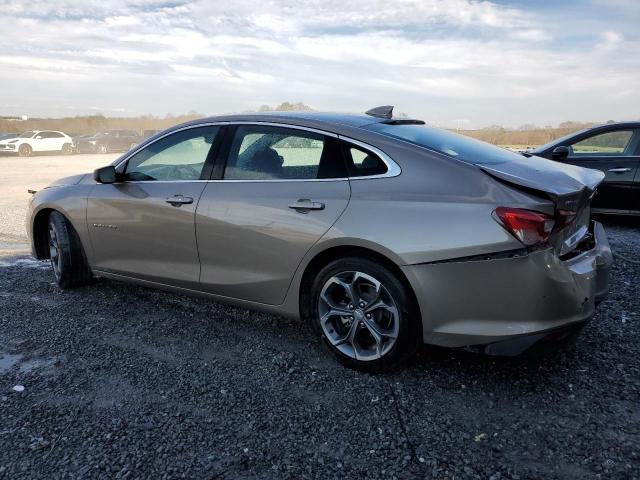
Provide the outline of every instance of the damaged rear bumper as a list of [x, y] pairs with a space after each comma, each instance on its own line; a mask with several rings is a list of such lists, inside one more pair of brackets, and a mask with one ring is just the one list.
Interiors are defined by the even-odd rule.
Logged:
[[600, 223], [591, 221], [589, 234], [571, 254], [560, 258], [552, 248], [514, 254], [507, 257], [477, 259], [402, 267], [416, 292], [422, 315], [424, 343], [451, 347], [484, 346], [509, 341], [525, 344], [524, 337], [532, 337], [533, 342], [562, 330], [582, 325], [593, 316], [596, 303], [605, 298], [608, 292], [610, 271], [613, 259], [604, 229]]

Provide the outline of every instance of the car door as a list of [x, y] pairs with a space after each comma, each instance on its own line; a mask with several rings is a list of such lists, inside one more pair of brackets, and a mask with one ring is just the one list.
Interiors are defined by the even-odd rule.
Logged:
[[186, 288], [198, 288], [200, 270], [195, 233], [195, 210], [209, 174], [212, 157], [220, 127], [211, 125], [189, 127], [160, 138], [144, 148], [118, 166], [118, 182], [111, 184], [96, 184], [90, 193], [87, 206], [87, 220], [92, 248], [91, 264], [95, 270], [119, 274]]
[[206, 185], [196, 214], [196, 232], [201, 265], [201, 288], [206, 291], [228, 297], [268, 304], [279, 304], [283, 301], [293, 276], [304, 255], [336, 221], [345, 209], [350, 197], [350, 188], [337, 137], [319, 132], [299, 128], [256, 124], [246, 124], [233, 127], [229, 133], [221, 158], [227, 161], [216, 165], [214, 179]]
[[65, 142], [66, 144], [66, 139], [61, 133], [57, 132], [49, 131], [51, 132], [45, 132], [48, 134], [46, 148], [47, 146], [47, 151], [61, 151]]
[[44, 152], [48, 151], [51, 143], [51, 140], [49, 136], [49, 132], [45, 131], [41, 131], [36, 134], [29, 142], [33, 151], [36, 152]]
[[640, 136], [638, 130], [628, 128], [599, 133], [580, 140], [569, 145], [570, 150], [566, 163], [588, 168], [599, 169], [605, 173], [605, 179], [598, 189], [598, 192], [592, 203], [592, 210], [597, 211], [611, 211], [615, 210], [625, 212], [638, 208], [638, 187], [634, 182], [640, 161], [637, 151]]

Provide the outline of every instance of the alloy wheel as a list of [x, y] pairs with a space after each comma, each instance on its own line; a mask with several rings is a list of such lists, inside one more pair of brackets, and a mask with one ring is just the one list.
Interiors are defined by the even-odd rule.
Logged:
[[28, 157], [30, 156], [32, 152], [32, 148], [28, 144], [24, 144], [20, 146], [18, 150], [19, 156], [24, 157]]
[[54, 274], [57, 280], [59, 280], [61, 272], [61, 264], [62, 260], [61, 255], [59, 242], [55, 226], [51, 221], [48, 228], [49, 238], [49, 245], [50, 259]]
[[334, 275], [326, 281], [319, 296], [318, 309], [320, 325], [328, 341], [343, 354], [356, 360], [367, 361], [379, 359], [391, 350], [398, 336], [400, 319], [397, 304], [385, 286], [372, 276], [358, 271], [349, 271]]

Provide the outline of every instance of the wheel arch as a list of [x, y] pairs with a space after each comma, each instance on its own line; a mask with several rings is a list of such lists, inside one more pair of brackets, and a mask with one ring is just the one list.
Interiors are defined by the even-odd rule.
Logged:
[[32, 222], [32, 235], [33, 249], [36, 259], [48, 259], [50, 256], [48, 245], [48, 219], [51, 213], [56, 210], [52, 208], [43, 208], [36, 213]]
[[[365, 258], [378, 262], [386, 267], [397, 276], [405, 288], [413, 303], [413, 305], [421, 319], [420, 306], [417, 297], [410, 281], [397, 263], [387, 256], [373, 249], [367, 247], [354, 245], [340, 245], [329, 247], [315, 254], [313, 258], [307, 263], [302, 274], [299, 286], [298, 303], [300, 318], [307, 319], [310, 317], [309, 305], [310, 305], [309, 299], [314, 278], [321, 269], [329, 263], [340, 258], [351, 257]], [[423, 322], [419, 321], [420, 327]]]
[[68, 214], [64, 210], [47, 206], [40, 209], [34, 214], [31, 226], [31, 230], [34, 256], [38, 259], [48, 259], [50, 254], [48, 244], [48, 219], [52, 212], [60, 213], [66, 220], [77, 234], [78, 230]]

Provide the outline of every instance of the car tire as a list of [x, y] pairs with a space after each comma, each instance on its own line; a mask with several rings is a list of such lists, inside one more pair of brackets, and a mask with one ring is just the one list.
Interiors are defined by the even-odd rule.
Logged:
[[71, 155], [73, 152], [73, 148], [71, 144], [67, 143], [62, 146], [61, 153], [64, 155]]
[[97, 147], [98, 153], [103, 154], [104, 154], [108, 153], [108, 149], [107, 145], [103, 144]]
[[18, 150], [18, 153], [20, 157], [29, 157], [31, 156], [33, 152], [32, 147], [28, 144], [21, 144]]
[[92, 280], [92, 273], [87, 261], [79, 236], [69, 221], [60, 212], [54, 211], [49, 216], [47, 236], [51, 263], [57, 284], [63, 289], [69, 289], [89, 284]]
[[309, 310], [314, 330], [340, 363], [350, 368], [371, 373], [378, 373], [395, 368], [407, 358], [415, 354], [422, 342], [419, 310], [408, 289], [399, 277], [382, 263], [366, 258], [350, 257], [333, 261], [320, 270], [312, 283]]

